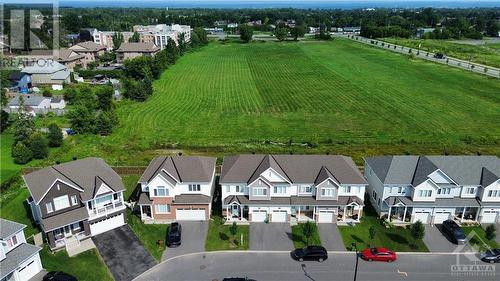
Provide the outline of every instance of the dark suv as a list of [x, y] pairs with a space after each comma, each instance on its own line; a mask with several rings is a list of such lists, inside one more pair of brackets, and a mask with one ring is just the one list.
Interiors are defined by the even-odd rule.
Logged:
[[292, 257], [297, 260], [301, 262], [305, 260], [315, 260], [321, 262], [322, 262], [328, 258], [328, 256], [327, 252], [325, 248], [321, 246], [308, 246], [303, 248], [297, 249], [292, 252]]
[[454, 221], [449, 219], [450, 220], [447, 220], [442, 223], [443, 231], [443, 232], [449, 236], [454, 243], [459, 244], [465, 244], [466, 242], [466, 237], [464, 233], [462, 228]]
[[168, 231], [167, 238], [167, 246], [170, 247], [176, 247], [180, 245], [181, 245], [181, 234], [182, 230], [181, 225], [177, 222], [173, 222], [170, 226]]

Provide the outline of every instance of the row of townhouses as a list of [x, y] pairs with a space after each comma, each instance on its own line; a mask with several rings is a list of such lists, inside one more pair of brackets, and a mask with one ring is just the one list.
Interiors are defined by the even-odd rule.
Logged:
[[[132, 205], [143, 221], [150, 223], [166, 223], [176, 220], [209, 220], [213, 203], [217, 200], [222, 203], [222, 212], [227, 221], [246, 222], [291, 222], [314, 221], [320, 223], [358, 223], [363, 214], [365, 194], [381, 217], [386, 217], [396, 223], [411, 223], [419, 220], [425, 223], [440, 223], [448, 218], [460, 222], [496, 223], [500, 221], [500, 159], [495, 156], [393, 156], [371, 157], [365, 159], [364, 177], [351, 158], [337, 155], [251, 155], [224, 156], [219, 179], [221, 190], [216, 192], [216, 158], [192, 156], [160, 156], [153, 159], [140, 177]], [[28, 201], [31, 206], [33, 217], [40, 226], [51, 249], [56, 249], [70, 245], [125, 224], [124, 187], [120, 176], [100, 158], [86, 158], [41, 169], [23, 176], [31, 195]]]
[[[156, 25], [135, 25], [132, 32], [121, 32], [124, 38], [124, 42], [128, 42], [135, 32], [139, 33], [141, 43], [152, 43], [161, 49], [165, 48], [170, 37], [177, 45], [180, 34], [184, 34], [184, 38], [185, 42], [190, 42], [191, 36], [191, 27], [188, 25], [171, 24], [173, 25], [160, 24]], [[113, 31], [100, 31], [96, 29], [87, 29], [91, 34], [93, 41], [109, 50], [113, 49], [113, 35], [117, 32]]]

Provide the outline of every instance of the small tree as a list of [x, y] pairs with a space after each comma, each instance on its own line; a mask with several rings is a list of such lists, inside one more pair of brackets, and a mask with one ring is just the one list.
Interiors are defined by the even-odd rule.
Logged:
[[420, 240], [424, 238], [425, 234], [425, 228], [422, 222], [421, 221], [417, 221], [410, 226], [410, 230], [412, 237], [416, 240]]
[[306, 239], [306, 245], [309, 245], [310, 238], [312, 237], [313, 233], [313, 224], [309, 221], [307, 221], [307, 222], [303, 224], [302, 229], [302, 233], [303, 235]]
[[14, 122], [13, 127], [14, 142], [16, 143], [20, 141], [24, 141], [28, 139], [36, 130], [35, 124], [33, 116], [26, 111], [24, 105], [24, 101], [23, 97], [20, 97], [20, 102], [17, 120]]
[[42, 94], [44, 97], [52, 97], [52, 93], [50, 89], [48, 88], [44, 88]]
[[251, 41], [253, 37], [253, 28], [245, 24], [242, 24], [239, 29], [240, 35], [240, 39], [245, 43], [247, 43]]
[[49, 132], [48, 133], [48, 145], [51, 147], [59, 147], [62, 145], [63, 141], [63, 135], [61, 130], [55, 123], [51, 123], [48, 128]]
[[140, 42], [140, 34], [138, 32], [134, 32], [132, 36], [130, 37], [128, 41], [131, 42], [136, 42], [134, 43]]
[[124, 41], [124, 38], [122, 33], [120, 32], [115, 32], [112, 37], [113, 46], [113, 50], [117, 50]]
[[291, 36], [295, 39], [293, 40], [297, 41], [299, 37], [303, 37], [305, 35], [306, 31], [305, 26], [303, 25], [298, 25], [296, 26], [290, 30]]
[[12, 151], [11, 154], [13, 159], [16, 164], [25, 164], [29, 162], [32, 158], [32, 153], [29, 147], [28, 147], [22, 142], [18, 142], [12, 147]]
[[370, 240], [373, 240], [374, 239], [376, 234], [376, 230], [375, 230], [374, 226], [370, 226], [369, 231], [369, 236]]
[[488, 225], [485, 230], [485, 235], [486, 239], [491, 240], [493, 240], [495, 238], [496, 234], [496, 229], [495, 225], [491, 224], [492, 225]]
[[48, 155], [48, 143], [46, 138], [39, 133], [35, 133], [30, 136], [29, 143], [29, 147], [32, 153], [32, 157], [36, 159], [42, 159], [47, 157]]
[[230, 230], [229, 228], [231, 234], [233, 237], [237, 234], [238, 230], [238, 226], [237, 226], [236, 222], [232, 222], [234, 223], [230, 226]]
[[113, 87], [109, 85], [104, 85], [106, 86], [99, 87], [96, 91], [96, 95], [98, 103], [99, 109], [103, 110], [107, 110], [111, 109], [114, 91]]
[[288, 29], [285, 27], [279, 27], [275, 29], [274, 34], [279, 41], [283, 41], [286, 40], [288, 33]]

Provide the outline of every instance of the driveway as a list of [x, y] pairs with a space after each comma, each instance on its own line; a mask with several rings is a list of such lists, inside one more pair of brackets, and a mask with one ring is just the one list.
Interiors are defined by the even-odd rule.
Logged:
[[339, 231], [337, 225], [332, 223], [320, 223], [317, 224], [322, 246], [326, 248], [327, 251], [346, 251], [345, 247]]
[[182, 238], [180, 247], [171, 248], [167, 248], [163, 254], [161, 259], [162, 261], [166, 259], [185, 254], [205, 251], [205, 244], [208, 228], [208, 221], [179, 221], [182, 228]]
[[111, 272], [116, 281], [128, 281], [133, 279], [145, 271], [157, 264], [151, 256], [145, 249], [142, 244], [129, 227], [127, 224], [121, 227], [98, 235], [92, 238], [97, 248], [105, 263]]
[[250, 250], [284, 251], [289, 251], [293, 249], [292, 235], [291, 228], [289, 223], [250, 223]]
[[437, 224], [432, 226], [430, 225], [425, 225], [425, 235], [423, 240], [430, 252], [452, 252], [456, 249], [457, 245], [451, 242], [448, 237], [441, 232], [442, 225]]

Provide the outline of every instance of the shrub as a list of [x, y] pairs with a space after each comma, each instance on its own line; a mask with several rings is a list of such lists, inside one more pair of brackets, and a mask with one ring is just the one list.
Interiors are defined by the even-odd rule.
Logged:
[[486, 239], [491, 240], [493, 240], [495, 238], [496, 234], [496, 229], [495, 225], [491, 224], [493, 225], [488, 225], [485, 230], [485, 235]]
[[376, 234], [376, 230], [375, 230], [374, 226], [370, 226], [369, 230], [369, 234], [370, 240], [373, 240], [374, 239]]
[[18, 164], [25, 164], [29, 162], [32, 158], [32, 153], [29, 147], [27, 146], [22, 142], [16, 142], [18, 143], [14, 145], [12, 149], [12, 157], [15, 163]]
[[416, 222], [410, 226], [410, 231], [412, 236], [415, 240], [419, 240], [424, 238], [423, 237], [425, 236], [425, 228], [422, 222], [420, 221], [418, 221]]
[[232, 236], [235, 236], [236, 235], [238, 230], [238, 226], [237, 226], [236, 222], [232, 222], [234, 223], [230, 226], [230, 229], [229, 229]]
[[62, 145], [63, 139], [63, 135], [60, 128], [55, 124], [53, 123], [49, 125], [48, 130], [49, 130], [48, 137], [48, 145], [51, 147], [59, 147]]

